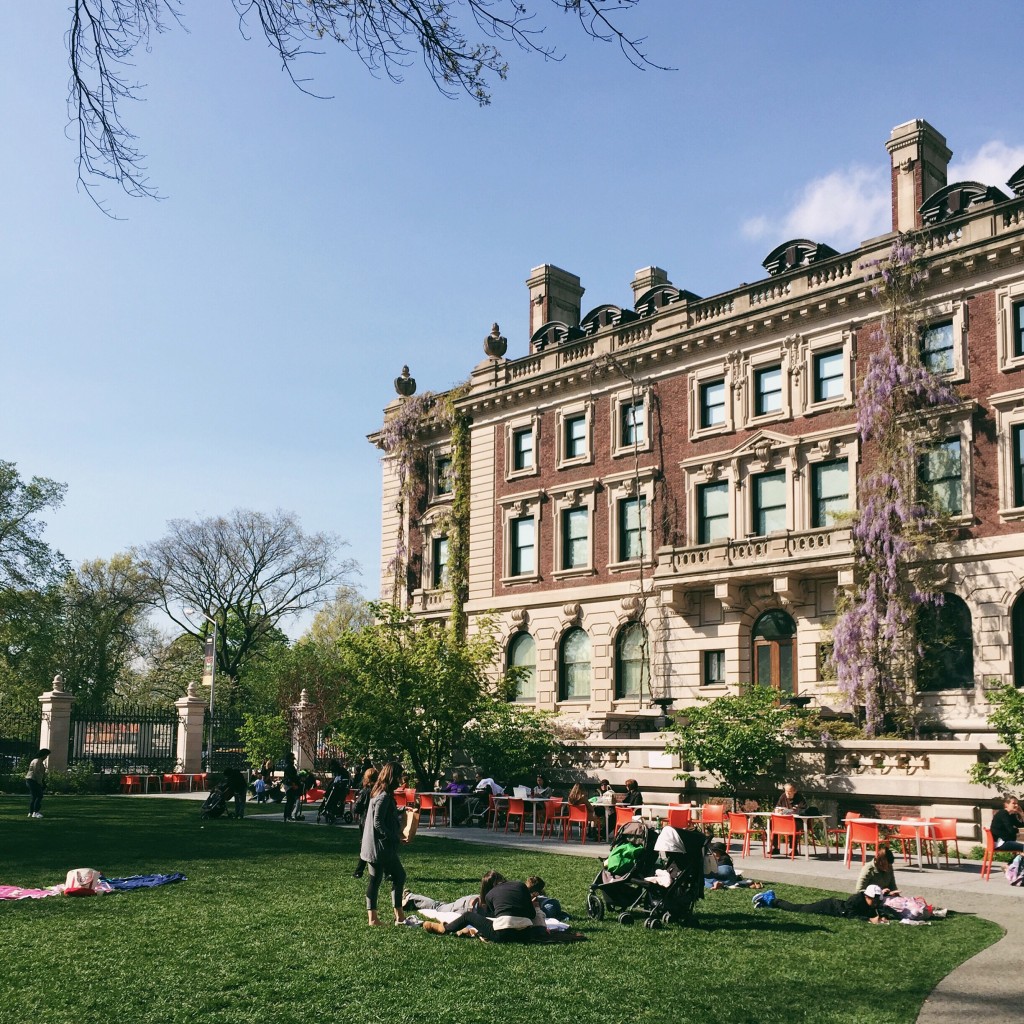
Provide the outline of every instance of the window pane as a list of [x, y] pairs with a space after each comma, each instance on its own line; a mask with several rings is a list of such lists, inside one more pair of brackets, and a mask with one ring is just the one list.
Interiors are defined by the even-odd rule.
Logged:
[[765, 644], [759, 645], [755, 648], [756, 667], [756, 679], [757, 685], [768, 687], [772, 686], [771, 661], [772, 646]]
[[512, 552], [511, 571], [512, 575], [523, 575], [533, 573], [535, 569], [534, 546], [535, 541], [534, 518], [530, 516], [512, 521]]
[[446, 494], [451, 493], [453, 488], [452, 473], [452, 460], [446, 457], [436, 459], [436, 468], [435, 489], [437, 494]]
[[563, 514], [563, 568], [571, 568], [584, 567], [589, 564], [589, 509], [567, 509]]
[[834, 352], [826, 353], [816, 356], [814, 362], [814, 400], [819, 402], [842, 398], [844, 393], [844, 359], [842, 350]]
[[439, 588], [447, 585], [448, 541], [447, 537], [433, 539], [433, 588]]
[[947, 373], [953, 370], [953, 355], [954, 341], [952, 320], [930, 326], [922, 332], [921, 347], [921, 356], [922, 362], [932, 373], [939, 374]]
[[763, 536], [769, 533], [786, 529], [786, 473], [783, 471], [756, 476], [753, 480], [753, 526], [755, 535]]
[[620, 542], [619, 561], [639, 560], [643, 554], [642, 534], [641, 525], [646, 503], [645, 497], [638, 498], [625, 499], [620, 502], [619, 509], [620, 520], [619, 527]]
[[849, 483], [848, 460], [844, 459], [813, 466], [812, 474], [812, 526], [816, 528], [833, 525], [840, 514], [849, 511]]
[[1024, 301], [1013, 304], [1013, 351], [1015, 356], [1020, 356], [1024, 355]]
[[935, 445], [920, 456], [919, 464], [919, 478], [922, 500], [937, 512], [958, 516], [962, 511], [961, 453], [960, 439], [951, 439]]
[[621, 428], [622, 446], [640, 445], [644, 444], [645, 438], [644, 407], [642, 402], [624, 404], [621, 408]]
[[702, 485], [698, 491], [698, 543], [705, 544], [729, 537], [729, 486], [727, 482]]
[[586, 418], [582, 416], [575, 416], [565, 419], [565, 458], [569, 459], [586, 456]]
[[794, 691], [793, 668], [793, 644], [788, 642], [779, 645], [779, 688], [782, 693], [792, 695]]
[[1013, 483], [1013, 501], [1014, 507], [1021, 507], [1024, 503], [1024, 426], [1015, 426], [1012, 431]]
[[532, 468], [534, 464], [533, 435], [533, 430], [520, 430], [513, 433], [513, 469], [520, 470]]
[[763, 415], [779, 411], [782, 407], [782, 382], [781, 367], [773, 367], [773, 368], [757, 371], [755, 375], [755, 415]]
[[724, 381], [717, 381], [701, 385], [700, 390], [700, 427], [705, 428], [725, 424], [725, 386]]
[[725, 683], [725, 651], [705, 651], [704, 656], [704, 668], [703, 681], [704, 685], [717, 685]]
[[647, 684], [647, 666], [645, 636], [642, 626], [634, 623], [621, 631], [617, 644], [617, 658], [616, 693], [618, 697], [640, 696]]
[[934, 690], [974, 686], [974, 676], [972, 620], [970, 611], [965, 602], [956, 595], [946, 593], [942, 605], [923, 605], [917, 617], [918, 639], [924, 651], [918, 666], [918, 687], [923, 690]]
[[589, 636], [582, 629], [573, 629], [564, 639], [562, 644], [560, 672], [561, 676], [561, 698], [569, 700], [590, 698], [590, 645]]
[[529, 633], [520, 633], [513, 639], [509, 653], [509, 666], [523, 670], [517, 684], [516, 700], [534, 700], [536, 695], [536, 648], [535, 641]]

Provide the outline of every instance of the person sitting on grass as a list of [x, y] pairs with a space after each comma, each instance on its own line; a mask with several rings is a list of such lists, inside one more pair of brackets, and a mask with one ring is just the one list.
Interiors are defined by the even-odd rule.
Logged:
[[559, 900], [546, 894], [546, 884], [543, 878], [536, 876], [531, 876], [526, 879], [526, 886], [532, 896], [534, 903], [543, 914], [545, 918], [550, 918], [560, 921], [566, 921], [570, 916], [563, 911]]
[[710, 864], [706, 861], [705, 882], [705, 887], [713, 890], [725, 888], [761, 888], [761, 883], [756, 881], [744, 879], [736, 872], [732, 858], [728, 853], [725, 841], [720, 839], [714, 839], [710, 845], [710, 854], [715, 860], [715, 869], [713, 873], [706, 871]]
[[758, 909], [771, 908], [791, 912], [860, 920], [865, 920], [871, 924], [888, 924], [889, 920], [884, 911], [881, 888], [874, 884], [869, 886], [862, 892], [858, 892], [847, 898], [831, 897], [809, 903], [795, 903], [778, 898], [773, 890], [766, 890], [753, 897], [753, 906]]
[[422, 927], [425, 932], [443, 935], [474, 931], [481, 940], [489, 942], [513, 942], [526, 943], [545, 940], [547, 934], [543, 915], [534, 905], [530, 892], [523, 882], [506, 880], [499, 872], [490, 870], [481, 879], [478, 910], [464, 912], [451, 922], [425, 921]]
[[874, 858], [862, 868], [856, 884], [856, 890], [862, 892], [870, 885], [876, 885], [881, 888], [883, 896], [899, 895], [893, 869], [894, 857], [890, 848], [881, 844], [876, 850]]

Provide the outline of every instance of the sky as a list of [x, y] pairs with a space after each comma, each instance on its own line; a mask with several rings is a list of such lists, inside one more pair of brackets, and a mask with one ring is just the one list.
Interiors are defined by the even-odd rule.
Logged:
[[145, 84], [144, 100], [124, 110], [163, 201], [131, 199], [111, 188], [101, 194], [118, 220], [103, 215], [76, 186], [76, 142], [67, 133], [67, 0], [9, 4], [0, 41], [0, 104], [5, 128], [0, 188], [0, 459], [69, 485], [64, 507], [46, 514], [46, 538], [76, 564], [163, 537], [168, 520], [221, 514], [237, 507], [296, 512], [306, 530], [336, 534], [364, 571], [354, 582], [370, 597], [377, 596], [380, 537], [380, 454], [366, 440], [394, 395], [392, 380], [407, 363], [421, 390], [451, 387], [483, 359], [482, 340], [497, 321], [515, 358], [528, 352], [528, 275], [532, 267], [551, 262], [582, 278], [584, 312], [605, 302], [631, 306], [630, 282], [637, 268], [660, 265], [675, 285], [706, 296], [763, 278], [763, 257], [790, 237], [808, 237], [843, 250], [890, 229], [887, 139], [895, 124], [922, 117], [944, 134], [954, 154], [949, 178], [1001, 186], [1024, 159], [1019, 48], [1024, 8], [1004, 3], [909, 2], [696, 4], [680, 0], [643, 0], [619, 21], [666, 70], [637, 70], [612, 46], [591, 41], [547, 0], [532, 0], [560, 62], [505, 47], [511, 70], [487, 107], [442, 97], [417, 63], [399, 84], [372, 76], [352, 53], [332, 45], [298, 69], [322, 100], [293, 87], [256, 30], [244, 38], [229, 0], [184, 0], [184, 21], [138, 54], [132, 77]]

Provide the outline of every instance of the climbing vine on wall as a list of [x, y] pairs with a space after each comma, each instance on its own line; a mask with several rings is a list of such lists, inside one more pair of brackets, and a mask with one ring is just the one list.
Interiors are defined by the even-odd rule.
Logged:
[[918, 481], [918, 467], [940, 434], [942, 413], [960, 401], [953, 387], [923, 364], [921, 354], [921, 317], [917, 298], [924, 275], [923, 263], [909, 238], [900, 235], [887, 258], [869, 267], [876, 293], [885, 302], [881, 327], [873, 334], [874, 349], [857, 398], [858, 429], [871, 469], [858, 485], [858, 511], [852, 526], [855, 570], [854, 587], [840, 598], [833, 630], [834, 658], [838, 688], [848, 707], [863, 707], [865, 731], [871, 736], [885, 730], [910, 731], [915, 723], [916, 665], [922, 650], [914, 629], [919, 607], [942, 604], [942, 594], [928, 574], [929, 547], [949, 534], [949, 516], [923, 498]]

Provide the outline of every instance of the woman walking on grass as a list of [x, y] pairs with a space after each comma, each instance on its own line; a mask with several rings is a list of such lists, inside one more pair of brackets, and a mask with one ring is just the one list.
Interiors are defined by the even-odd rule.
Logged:
[[369, 926], [381, 925], [377, 910], [378, 894], [385, 875], [391, 878], [395, 925], [403, 922], [402, 897], [406, 878], [406, 874], [399, 857], [399, 846], [403, 841], [399, 816], [394, 794], [401, 778], [401, 767], [392, 761], [381, 770], [372, 791], [363, 829], [360, 856], [366, 863], [369, 874], [366, 897]]
[[30, 763], [26, 777], [26, 784], [30, 794], [30, 800], [28, 818], [43, 818], [40, 810], [44, 792], [46, 773], [45, 761], [50, 752], [48, 748], [42, 748], [37, 753], [35, 757]]

